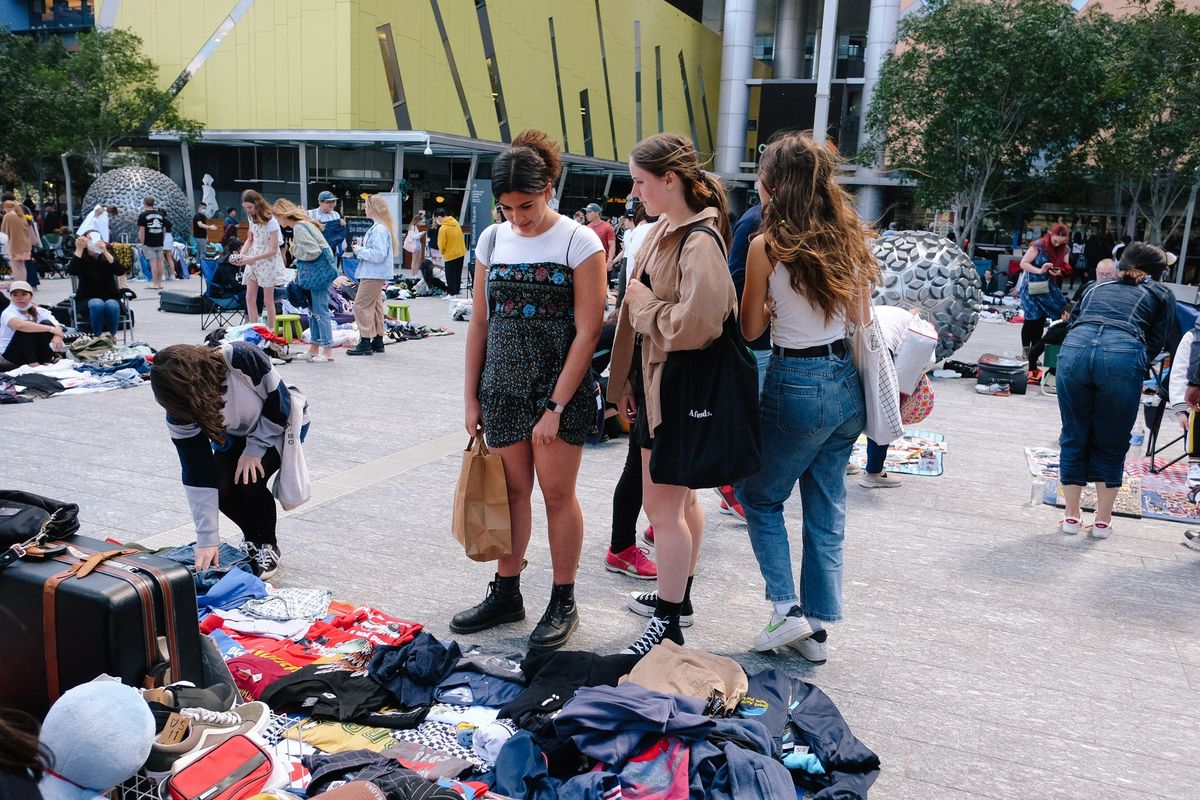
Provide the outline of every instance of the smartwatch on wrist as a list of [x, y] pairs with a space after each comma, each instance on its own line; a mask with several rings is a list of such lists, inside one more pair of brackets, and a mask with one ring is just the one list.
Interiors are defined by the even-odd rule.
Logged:
[[549, 411], [554, 413], [561, 414], [566, 406], [557, 403], [551, 398], [546, 401], [544, 408]]

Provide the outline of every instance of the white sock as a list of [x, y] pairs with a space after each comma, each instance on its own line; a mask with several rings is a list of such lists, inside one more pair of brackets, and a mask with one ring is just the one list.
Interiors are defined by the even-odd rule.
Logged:
[[773, 605], [775, 613], [781, 616], [786, 616], [793, 607], [797, 605], [796, 601], [791, 601], [775, 602]]
[[812, 617], [806, 617], [811, 629], [815, 632], [822, 629], [822, 625], [821, 621]]

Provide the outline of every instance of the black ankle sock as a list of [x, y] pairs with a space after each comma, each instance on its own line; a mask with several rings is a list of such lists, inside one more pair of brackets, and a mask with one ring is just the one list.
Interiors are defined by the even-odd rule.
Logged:
[[677, 623], [683, 606], [683, 602], [674, 602], [665, 601], [660, 595], [657, 601], [654, 616]]
[[514, 576], [508, 577], [501, 576], [497, 573], [495, 577], [496, 591], [503, 593], [516, 593], [520, 591], [520, 573]]
[[687, 580], [684, 597], [682, 605], [686, 607], [690, 607], [691, 601], [691, 592], [694, 579], [694, 575], [688, 578]]

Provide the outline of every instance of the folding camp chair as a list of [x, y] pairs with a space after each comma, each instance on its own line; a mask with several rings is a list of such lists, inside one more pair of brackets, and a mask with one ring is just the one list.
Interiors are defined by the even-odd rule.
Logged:
[[205, 300], [201, 313], [201, 325], [203, 330], [214, 324], [219, 327], [244, 324], [247, 318], [247, 313], [244, 292], [230, 297], [215, 297], [212, 293], [212, 281], [219, 263], [216, 259], [203, 258], [199, 260], [202, 292], [201, 293]]
[[[84, 333], [94, 334], [90, 324], [90, 316], [86, 314], [86, 309], [79, 309], [76, 297], [78, 289], [78, 277], [70, 274], [71, 288], [71, 295], [68, 307], [70, 326]], [[120, 309], [118, 320], [118, 329], [121, 334], [123, 344], [128, 344], [134, 325], [134, 313], [129, 301], [132, 294], [129, 289], [122, 289], [122, 296], [119, 301]]]
[[1047, 344], [1044, 348], [1042, 361], [1043, 371], [1041, 386], [1041, 391], [1044, 396], [1056, 396], [1056, 376], [1055, 371], [1059, 354], [1061, 350], [1061, 345]]
[[1170, 367], [1166, 367], [1166, 357], [1164, 353], [1156, 358], [1150, 369], [1151, 376], [1156, 383], [1157, 405], [1151, 407], [1145, 406], [1147, 434], [1146, 445], [1146, 455], [1149, 459], [1149, 469], [1152, 474], [1159, 474], [1172, 465], [1188, 457], [1186, 442], [1183, 452], [1169, 461], [1159, 463], [1157, 459], [1164, 451], [1184, 441], [1188, 435], [1186, 431], [1165, 444], [1160, 442], [1162, 424], [1167, 415], [1169, 404], [1169, 377]]

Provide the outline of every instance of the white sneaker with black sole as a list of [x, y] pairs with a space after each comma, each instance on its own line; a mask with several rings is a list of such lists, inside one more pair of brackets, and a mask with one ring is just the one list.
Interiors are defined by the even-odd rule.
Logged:
[[793, 643], [813, 635], [813, 631], [808, 621], [797, 606], [793, 606], [786, 615], [781, 615], [774, 611], [768, 623], [755, 639], [754, 650], [761, 652], [767, 652]]
[[809, 637], [792, 642], [786, 645], [796, 650], [804, 659], [814, 663], [826, 663], [828, 656], [828, 631], [823, 628], [813, 632]]
[[[630, 592], [627, 604], [628, 609], [643, 617], [653, 617], [657, 606], [658, 595], [656, 591], [646, 593]], [[694, 614], [690, 600], [685, 600], [679, 620], [680, 628], [693, 626]]]
[[1187, 530], [1184, 534], [1184, 539], [1183, 544], [1188, 547], [1194, 550], [1200, 551], [1200, 531], [1194, 530]]

